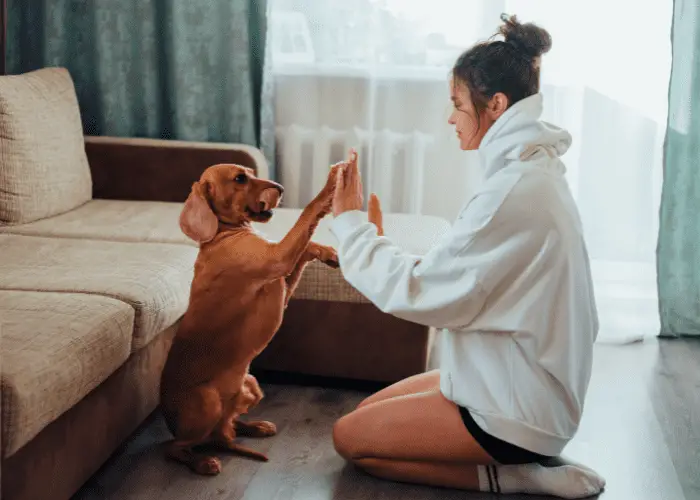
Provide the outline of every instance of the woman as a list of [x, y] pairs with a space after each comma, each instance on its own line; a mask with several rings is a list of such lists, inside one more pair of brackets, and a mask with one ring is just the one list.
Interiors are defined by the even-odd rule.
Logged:
[[368, 398], [357, 409], [337, 422], [333, 435], [337, 452], [371, 474], [391, 480], [482, 491], [544, 493], [573, 499], [601, 492], [605, 481], [590, 468], [557, 458], [578, 429], [591, 372], [593, 343], [599, 330], [588, 259], [577, 208], [567, 186], [560, 158], [572, 143], [569, 133], [539, 120], [543, 104], [539, 89], [539, 58], [552, 46], [548, 32], [532, 24], [520, 24], [515, 17], [503, 17], [502, 40], [478, 44], [460, 56], [454, 67], [450, 86], [454, 110], [448, 122], [455, 126], [462, 150], [479, 150], [486, 178], [477, 195], [464, 206], [448, 237], [420, 259], [404, 252], [378, 233], [362, 211], [362, 189], [356, 162], [347, 162], [339, 175], [331, 226], [339, 241], [338, 252], [343, 276], [381, 310], [407, 320], [444, 329], [440, 369], [402, 381]]

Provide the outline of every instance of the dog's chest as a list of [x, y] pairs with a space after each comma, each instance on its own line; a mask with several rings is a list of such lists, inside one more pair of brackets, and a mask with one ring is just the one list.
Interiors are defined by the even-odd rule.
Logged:
[[279, 327], [281, 323], [284, 311], [284, 303], [285, 289], [284, 280], [279, 280], [265, 285], [260, 292], [252, 305], [253, 315], [263, 335], [268, 331], [271, 338]]

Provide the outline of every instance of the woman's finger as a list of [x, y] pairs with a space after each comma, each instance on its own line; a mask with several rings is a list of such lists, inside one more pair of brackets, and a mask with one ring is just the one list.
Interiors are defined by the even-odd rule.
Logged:
[[331, 171], [336, 170], [336, 190], [343, 189], [347, 186], [348, 182], [347, 169], [349, 164], [348, 161], [342, 161], [334, 164], [330, 166]]
[[348, 185], [353, 185], [355, 181], [354, 179], [354, 175], [357, 169], [358, 159], [358, 155], [355, 149], [352, 147], [349, 151], [346, 166], [347, 173], [346, 177], [346, 181]]
[[347, 171], [348, 181], [348, 185], [356, 189], [359, 184], [360, 178], [358, 164], [356, 155], [354, 161], [350, 162], [347, 168], [348, 172]]
[[380, 202], [376, 194], [371, 192], [370, 198], [368, 204], [368, 220], [374, 224], [377, 228], [377, 233], [380, 237], [384, 235], [383, 224], [383, 220]]
[[343, 188], [344, 186], [344, 177], [345, 165], [341, 166], [336, 171], [336, 191]]

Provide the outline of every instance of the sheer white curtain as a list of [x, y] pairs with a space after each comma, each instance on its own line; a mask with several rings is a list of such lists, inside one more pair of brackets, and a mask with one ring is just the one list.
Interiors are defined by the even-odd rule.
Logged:
[[359, 147], [366, 191], [377, 191], [386, 211], [439, 215], [451, 220], [482, 180], [477, 155], [460, 151], [453, 129], [447, 124], [449, 71], [460, 51], [496, 33], [502, 11], [539, 24], [551, 33], [554, 47], [542, 60], [542, 89], [545, 99], [544, 119], [568, 129], [574, 137], [573, 148], [564, 156], [570, 183], [584, 221], [594, 270], [601, 323], [600, 341], [625, 342], [658, 333], [659, 326], [655, 276], [655, 251], [668, 85], [671, 59], [670, 37], [672, 0], [656, 0], [640, 8], [638, 0], [302, 0], [271, 0], [271, 35], [279, 170], [288, 205], [303, 206], [321, 186], [331, 163], [341, 160], [349, 146]]

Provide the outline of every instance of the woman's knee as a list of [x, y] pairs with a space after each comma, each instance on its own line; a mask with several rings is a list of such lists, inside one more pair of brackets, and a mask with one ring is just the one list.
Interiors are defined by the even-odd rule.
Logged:
[[373, 394], [364, 399], [357, 405], [356, 409], [360, 409], [365, 407], [372, 403], [377, 402], [377, 399], [376, 394]]
[[340, 418], [334, 425], [333, 430], [333, 442], [335, 450], [340, 456], [349, 461], [356, 461], [359, 457], [359, 450], [357, 446], [358, 440], [358, 432], [354, 412]]

